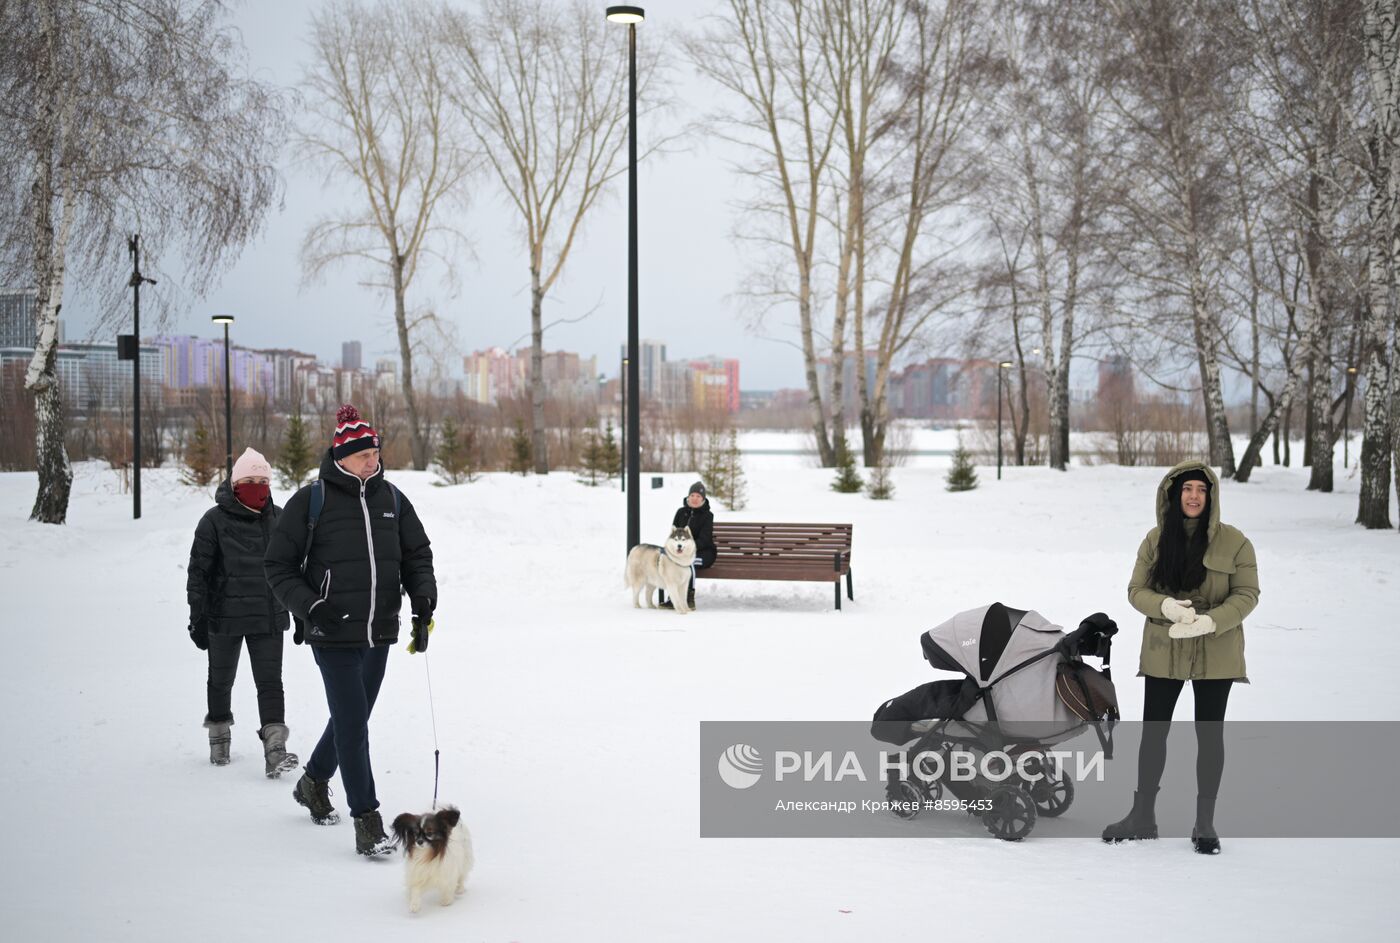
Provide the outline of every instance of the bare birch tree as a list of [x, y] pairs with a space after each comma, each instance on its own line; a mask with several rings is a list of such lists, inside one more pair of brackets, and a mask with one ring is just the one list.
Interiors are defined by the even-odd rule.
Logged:
[[1039, 315], [1038, 346], [1044, 369], [1049, 428], [1048, 464], [1063, 471], [1069, 462], [1070, 366], [1078, 344], [1090, 333], [1080, 315], [1081, 304], [1099, 288], [1104, 266], [1098, 220], [1104, 209], [1115, 149], [1104, 133], [1106, 99], [1102, 83], [1102, 27], [1086, 11], [1038, 1], [1006, 4], [998, 11], [997, 52], [1005, 77], [995, 93], [994, 118], [988, 122], [991, 169], [983, 201], [994, 219], [1013, 214], [1029, 248], [1031, 280], [1025, 290]]
[[[273, 162], [285, 132], [281, 95], [244, 75], [240, 37], [224, 23], [225, 4], [211, 0], [147, 0], [139, 5], [112, 0], [8, 0], [0, 5], [0, 88], [0, 164], [8, 169], [0, 186], [0, 271], [18, 283], [33, 285], [37, 295], [37, 338], [24, 385], [35, 396], [39, 485], [31, 518], [48, 524], [66, 521], [72, 473], [63, 441], [67, 423], [56, 371], [57, 323], [65, 292], [76, 286], [89, 288], [108, 312], [101, 325], [111, 327], [121, 319], [128, 266], [127, 235], [140, 230], [148, 274], [161, 274], [162, 290], [151, 297], [156, 318], [168, 307], [178, 285], [202, 295], [259, 229], [277, 198], [278, 180]], [[161, 259], [175, 249], [187, 265], [179, 275], [162, 272]]]
[[[985, 74], [988, 56], [985, 31], [980, 27], [982, 6], [970, 0], [947, 0], [942, 4], [908, 3], [901, 42], [892, 51], [898, 99], [887, 120], [889, 132], [877, 124], [870, 154], [879, 155], [875, 161], [861, 160], [867, 179], [854, 188], [861, 192], [861, 217], [853, 228], [855, 264], [853, 300], [864, 453], [868, 468], [882, 465], [890, 419], [888, 397], [890, 377], [897, 362], [938, 316], [945, 314], [976, 287], [968, 266], [956, 260], [968, 235], [958, 219], [975, 183], [979, 157], [968, 143], [985, 101], [975, 93]], [[874, 330], [875, 377], [866, 377], [865, 333], [867, 322]], [[882, 289], [882, 295], [868, 303], [865, 296], [867, 280]]]
[[370, 6], [353, 0], [335, 0], [313, 15], [311, 25], [312, 59], [301, 82], [307, 110], [296, 140], [301, 157], [324, 173], [326, 180], [351, 184], [355, 201], [322, 217], [306, 232], [302, 253], [303, 270], [311, 279], [340, 264], [368, 266], [367, 284], [389, 295], [400, 358], [400, 382], [407, 412], [414, 468], [424, 470], [430, 458], [429, 429], [420, 410], [414, 376], [415, 328], [433, 315], [411, 311], [407, 296], [428, 260], [437, 259], [448, 273], [453, 269], [448, 248], [458, 234], [443, 222], [447, 208], [464, 197], [464, 182], [472, 172], [473, 160], [460, 135], [447, 96], [447, 79], [433, 20], [423, 8], [383, 2]]
[[1228, 205], [1222, 197], [1221, 115], [1231, 102], [1231, 82], [1236, 79], [1237, 57], [1219, 30], [1224, 0], [1100, 0], [1100, 8], [1111, 20], [1122, 45], [1111, 50], [1109, 98], [1129, 159], [1115, 202], [1121, 216], [1117, 260], [1145, 291], [1144, 300], [1168, 312], [1180, 310], [1189, 326], [1190, 349], [1198, 367], [1206, 419], [1210, 462], [1230, 476], [1236, 469], [1225, 409], [1223, 376], [1219, 352], [1223, 330], [1219, 291], [1222, 268], [1220, 240]]
[[869, 258], [873, 247], [871, 217], [879, 212], [877, 180], [883, 168], [872, 166], [881, 140], [894, 128], [902, 109], [894, 59], [903, 42], [912, 5], [892, 0], [822, 0], [817, 10], [826, 81], [833, 93], [832, 100], [820, 105], [838, 129], [837, 158], [828, 165], [828, 220], [835, 238], [835, 280], [833, 291], [831, 417], [837, 465], [847, 448], [845, 398], [845, 338], [848, 321], [853, 328], [855, 368], [866, 466], [879, 465], [871, 450], [872, 420], [864, 319]]
[[[455, 71], [450, 98], [469, 125], [494, 176], [517, 215], [526, 248], [530, 283], [532, 448], [535, 474], [548, 473], [543, 366], [544, 323], [543, 310], [548, 293], [558, 284], [587, 215], [613, 179], [626, 170], [628, 67], [622, 44], [626, 32], [606, 22], [600, 8], [578, 1], [565, 4], [551, 0], [484, 0], [475, 13], [443, 9], [439, 28]], [[639, 111], [648, 109], [658, 54], [654, 47], [638, 58]]]
[[1400, 360], [1400, 306], [1397, 302], [1397, 281], [1400, 277], [1400, 8], [1391, 0], [1365, 0], [1363, 21], [1367, 83], [1371, 113], [1368, 147], [1368, 166], [1371, 190], [1367, 208], [1370, 221], [1367, 297], [1368, 304], [1361, 351], [1361, 371], [1366, 380], [1361, 455], [1361, 482], [1357, 522], [1371, 529], [1389, 527], [1390, 472], [1393, 463], [1396, 487], [1400, 489], [1400, 384], [1394, 372]]
[[[742, 147], [750, 157], [737, 169], [753, 186], [738, 229], [740, 236], [765, 248], [757, 293], [766, 305], [795, 305], [814, 438], [822, 467], [836, 466], [836, 446], [820, 381], [818, 370], [823, 305], [818, 273], [824, 241], [825, 179], [840, 129], [840, 106], [824, 66], [826, 34], [810, 5], [798, 0], [728, 0], [728, 15], [714, 17], [709, 27], [686, 43], [691, 64], [732, 96], [732, 104], [709, 115], [714, 133]], [[843, 362], [834, 365], [832, 399], [840, 403]], [[833, 350], [844, 349], [844, 330], [829, 337]]]

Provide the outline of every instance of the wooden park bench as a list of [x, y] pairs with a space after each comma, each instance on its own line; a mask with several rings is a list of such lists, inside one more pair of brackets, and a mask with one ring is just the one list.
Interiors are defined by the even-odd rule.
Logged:
[[841, 610], [841, 579], [845, 577], [847, 597], [853, 601], [851, 569], [852, 524], [717, 522], [712, 526], [717, 552], [716, 562], [712, 567], [696, 570], [697, 579], [769, 580], [784, 581], [829, 581], [834, 584], [836, 609]]

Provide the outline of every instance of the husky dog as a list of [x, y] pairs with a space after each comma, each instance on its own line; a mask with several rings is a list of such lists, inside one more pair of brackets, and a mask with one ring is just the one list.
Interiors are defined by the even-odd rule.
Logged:
[[696, 553], [695, 545], [689, 527], [673, 528], [664, 546], [639, 544], [628, 553], [625, 578], [634, 598], [634, 607], [641, 608], [639, 597], [645, 591], [648, 608], [655, 608], [653, 589], [663, 589], [674, 604], [676, 611], [684, 614], [690, 611], [686, 601], [691, 569]]
[[460, 821], [460, 811], [448, 806], [435, 812], [421, 815], [410, 813], [400, 814], [392, 824], [396, 842], [402, 847], [406, 861], [406, 881], [410, 912], [418, 913], [424, 893], [436, 889], [441, 906], [447, 906], [465, 892], [464, 882], [473, 865], [472, 843], [466, 827]]

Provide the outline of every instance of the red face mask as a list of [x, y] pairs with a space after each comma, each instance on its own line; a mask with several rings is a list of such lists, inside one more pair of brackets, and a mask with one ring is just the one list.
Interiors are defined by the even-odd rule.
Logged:
[[233, 485], [233, 491], [237, 499], [243, 504], [251, 509], [260, 511], [270, 498], [270, 485], [266, 483], [241, 482]]

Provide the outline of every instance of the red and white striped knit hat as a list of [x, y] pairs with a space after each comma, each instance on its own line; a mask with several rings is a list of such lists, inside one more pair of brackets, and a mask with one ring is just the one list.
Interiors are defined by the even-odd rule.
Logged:
[[347, 404], [340, 407], [337, 413], [337, 424], [333, 438], [332, 453], [335, 460], [340, 460], [356, 452], [367, 449], [380, 447], [380, 440], [376, 431], [362, 419], [354, 406]]

